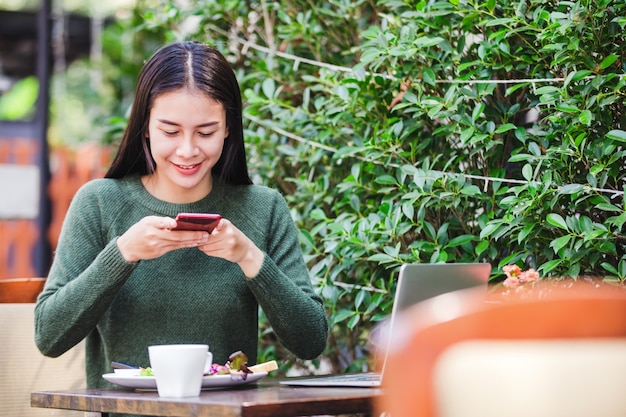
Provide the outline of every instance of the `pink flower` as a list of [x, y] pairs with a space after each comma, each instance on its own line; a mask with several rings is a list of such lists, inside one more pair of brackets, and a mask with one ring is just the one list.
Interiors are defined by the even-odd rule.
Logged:
[[516, 265], [512, 264], [514, 265], [507, 265], [503, 267], [503, 272], [505, 273], [507, 277], [519, 277], [521, 273], [522, 272], [520, 267]]
[[521, 283], [519, 279], [517, 277], [513, 276], [507, 276], [507, 278], [503, 281], [503, 285], [506, 287], [511, 288], [517, 288]]
[[533, 282], [538, 281], [539, 279], [539, 275], [537, 271], [532, 268], [528, 270], [523, 272], [519, 275], [519, 279], [520, 283]]
[[502, 268], [507, 278], [502, 282], [503, 286], [512, 289], [521, 290], [521, 286], [526, 283], [539, 281], [540, 277], [539, 274], [535, 269], [531, 268], [523, 272], [520, 267], [514, 264], [512, 265], [506, 265]]

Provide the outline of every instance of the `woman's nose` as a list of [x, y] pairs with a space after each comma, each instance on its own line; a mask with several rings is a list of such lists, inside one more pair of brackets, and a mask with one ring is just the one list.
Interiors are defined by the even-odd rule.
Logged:
[[177, 149], [177, 155], [183, 157], [189, 158], [195, 156], [199, 154], [199, 149], [195, 142], [193, 138], [185, 135], [182, 141], [179, 145]]

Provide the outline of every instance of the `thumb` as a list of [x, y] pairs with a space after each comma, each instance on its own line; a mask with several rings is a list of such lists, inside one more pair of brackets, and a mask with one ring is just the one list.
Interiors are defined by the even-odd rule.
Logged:
[[156, 223], [156, 227], [160, 229], [168, 229], [168, 230], [173, 228], [176, 227], [176, 221], [173, 219], [169, 217], [159, 217]]

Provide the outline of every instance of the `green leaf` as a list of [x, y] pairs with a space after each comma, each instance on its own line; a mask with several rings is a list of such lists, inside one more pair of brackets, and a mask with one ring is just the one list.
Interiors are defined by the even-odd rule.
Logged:
[[440, 111], [442, 110], [444, 106], [441, 104], [436, 104], [438, 105], [434, 105], [427, 113], [429, 118], [433, 119], [437, 119], [439, 116]]
[[382, 52], [381, 50], [373, 48], [369, 49], [366, 49], [362, 54], [360, 58], [360, 61], [365, 64], [368, 64], [379, 58], [381, 56]]
[[532, 155], [536, 157], [542, 156], [541, 155], [542, 151], [538, 144], [535, 142], [531, 142], [528, 144], [528, 148]]
[[514, 124], [508, 123], [498, 127], [495, 132], [497, 134], [508, 132], [508, 131], [516, 129], [516, 127]]
[[545, 263], [541, 265], [538, 269], [538, 271], [543, 272], [543, 274], [547, 274], [561, 264], [564, 261], [561, 259], [557, 259]]
[[342, 100], [347, 101], [350, 99], [350, 93], [347, 87], [345, 86], [341, 85], [336, 87], [335, 87], [334, 91]]
[[354, 304], [357, 309], [361, 306], [363, 302], [367, 295], [367, 292], [364, 290], [360, 290], [357, 294], [355, 298]]
[[525, 83], [519, 83], [515, 84], [512, 86], [507, 88], [505, 92], [505, 97], [507, 97], [516, 91], [523, 88], [524, 88], [531, 84], [527, 82], [523, 82]]
[[568, 15], [562, 12], [556, 11], [550, 13], [550, 16], [553, 20], [566, 19], [568, 18]]
[[525, 162], [533, 158], [530, 154], [529, 154], [522, 153], [511, 156], [509, 159], [509, 162]]
[[473, 235], [462, 235], [454, 238], [450, 240], [450, 242], [445, 246], [448, 247], [455, 247], [463, 245], [472, 241], [476, 240], [476, 237]]
[[572, 78], [572, 82], [573, 80], [574, 82], [579, 81], [584, 78], [593, 74], [593, 72], [589, 70], [579, 70], [578, 72], [577, 70]]
[[310, 216], [312, 219], [319, 220], [326, 220], [327, 218], [323, 210], [318, 208], [316, 208], [310, 212]]
[[567, 113], [577, 113], [580, 111], [577, 107], [572, 105], [568, 103], [563, 103], [556, 106], [557, 110]]
[[552, 247], [555, 253], [557, 253], [564, 247], [568, 244], [571, 238], [571, 236], [569, 235], [565, 235], [554, 240], [550, 243], [550, 247]]
[[475, 123], [475, 120], [476, 122], [483, 112], [485, 108], [485, 104], [481, 102], [482, 103], [478, 103], [474, 108], [472, 112], [472, 119]]
[[501, 25], [505, 26], [514, 22], [512, 18], [498, 18], [488, 21], [485, 26], [488, 27]]
[[564, 194], [572, 194], [580, 192], [584, 190], [584, 186], [579, 184], [569, 184], [560, 188], [559, 193]]
[[[443, 42], [445, 42], [445, 39], [441, 37], [421, 36], [414, 40], [413, 45], [414, 45], [419, 48], [425, 48], [441, 44]], [[405, 54], [406, 56], [406, 51]]]
[[610, 273], [615, 275], [618, 276], [620, 275], [617, 270], [614, 266], [606, 262], [603, 262], [602, 261], [601, 266]]
[[348, 327], [350, 330], [354, 330], [354, 329], [359, 322], [360, 320], [360, 316], [359, 314], [355, 314], [348, 322]]
[[432, 86], [436, 86], [436, 76], [433, 70], [429, 68], [424, 68], [422, 71], [422, 78], [424, 82]]
[[474, 127], [472, 126], [469, 127], [461, 131], [460, 139], [462, 142], [466, 142], [470, 139], [474, 132]]
[[606, 211], [621, 212], [622, 210], [618, 207], [612, 204], [604, 203], [600, 203], [595, 206], [595, 207], [600, 210]]
[[274, 98], [275, 88], [275, 81], [271, 78], [267, 78], [263, 81], [262, 85], [262, 89], [265, 96], [270, 99]]
[[525, 226], [520, 232], [518, 236], [518, 243], [523, 243], [534, 229], [535, 225], [536, 224], [528, 224], [530, 225]]
[[585, 110], [580, 113], [579, 117], [579, 121], [583, 124], [587, 126], [590, 126], [592, 121], [594, 120], [594, 116], [592, 112], [589, 110]]
[[599, 67], [601, 69], [605, 69], [612, 65], [618, 58], [618, 55], [616, 54], [611, 54], [604, 58]]
[[501, 225], [502, 224], [495, 222], [491, 222], [493, 223], [489, 223], [481, 230], [480, 234], [480, 238], [483, 239], [491, 235], [496, 232]]
[[310, 232], [307, 230], [299, 229], [299, 239], [303, 244], [308, 246], [310, 247], [314, 247], [315, 243], [315, 241], [312, 236]]
[[386, 254], [377, 254], [370, 256], [367, 258], [369, 261], [376, 262], [383, 264], [391, 263], [396, 262], [396, 258], [393, 257]]
[[389, 175], [381, 175], [375, 179], [375, 182], [379, 184], [384, 184], [389, 185], [394, 184], [392, 185], [398, 184], [396, 180], [393, 176]]
[[549, 86], [538, 87], [535, 93], [538, 95], [551, 94], [560, 92], [560, 91], [559, 87]]
[[626, 131], [620, 130], [610, 130], [606, 135], [606, 137], [610, 139], [615, 140], [622, 142], [626, 142]]
[[338, 311], [333, 317], [334, 324], [339, 323], [344, 321], [350, 317], [352, 317], [356, 314], [354, 311], [350, 310], [343, 309], [343, 310]]
[[507, 42], [505, 41], [498, 43], [498, 45], [499, 49], [507, 55], [510, 55], [510, 48]]
[[475, 250], [475, 254], [479, 256], [489, 248], [489, 243], [487, 240], [483, 240], [477, 244]]
[[552, 225], [564, 230], [568, 230], [567, 224], [566, 223], [562, 216], [556, 213], [549, 213], [546, 218], [547, 222], [551, 224]]
[[464, 186], [461, 190], [461, 194], [467, 196], [478, 196], [482, 193], [479, 187], [475, 185], [467, 185], [469, 186]]

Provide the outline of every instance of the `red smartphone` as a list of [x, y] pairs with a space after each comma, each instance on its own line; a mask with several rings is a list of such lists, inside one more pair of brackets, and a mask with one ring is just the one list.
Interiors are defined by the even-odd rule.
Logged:
[[211, 233], [217, 225], [221, 218], [220, 214], [200, 213], [179, 213], [175, 219], [177, 222], [177, 227], [170, 230], [182, 230], [205, 231]]

